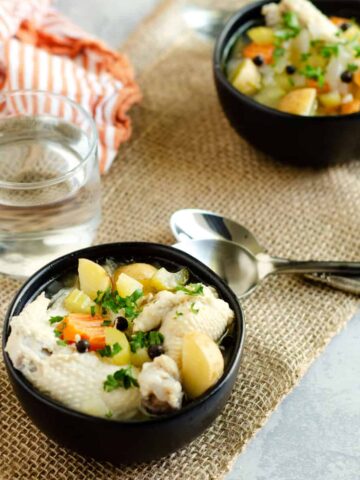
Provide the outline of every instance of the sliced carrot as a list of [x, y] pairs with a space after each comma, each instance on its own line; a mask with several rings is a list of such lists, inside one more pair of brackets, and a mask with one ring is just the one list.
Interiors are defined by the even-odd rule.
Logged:
[[61, 332], [61, 338], [68, 342], [76, 342], [76, 337], [78, 336], [89, 341], [90, 345], [90, 350], [98, 350], [105, 347], [105, 334], [104, 327], [102, 326], [104, 319], [101, 315], [92, 316], [87, 314], [70, 314], [58, 325], [57, 329]]
[[252, 42], [244, 47], [243, 52], [244, 57], [252, 59], [256, 57], [257, 56], [261, 56], [266, 64], [268, 64], [272, 63], [273, 59], [273, 55], [275, 47], [274, 46], [270, 44], [260, 45]]
[[349, 114], [356, 113], [360, 112], [360, 100], [356, 99], [353, 100], [353, 101], [342, 104], [341, 109], [341, 113], [344, 114]]
[[359, 88], [360, 86], [360, 70], [356, 71], [353, 75], [353, 81]]
[[335, 16], [331, 16], [333, 17], [330, 17], [331, 22], [337, 26], [340, 26], [345, 23], [351, 23], [351, 20], [349, 19]]
[[319, 93], [328, 93], [332, 90], [331, 89], [328, 83], [326, 83], [321, 87], [316, 80], [311, 79], [307, 79], [306, 82], [306, 86], [310, 88], [315, 88], [318, 92]]

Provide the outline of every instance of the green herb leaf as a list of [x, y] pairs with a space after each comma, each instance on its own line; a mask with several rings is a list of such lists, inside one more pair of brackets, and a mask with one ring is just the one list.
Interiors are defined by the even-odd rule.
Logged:
[[349, 65], [348, 63], [347, 70], [350, 72], [356, 72], [358, 69], [359, 68], [358, 65], [351, 63]]
[[137, 290], [127, 297], [121, 297], [116, 291], [112, 292], [110, 288], [103, 292], [101, 291], [97, 291], [97, 296], [95, 300], [97, 304], [101, 305], [102, 309], [109, 310], [117, 314], [122, 308], [124, 311], [124, 316], [129, 320], [136, 318], [139, 314], [141, 310], [137, 307], [137, 301], [143, 296], [143, 292], [141, 290]]
[[297, 16], [295, 12], [290, 11], [283, 13], [283, 19], [284, 25], [298, 34], [300, 31], [300, 24]]
[[110, 409], [105, 415], [106, 418], [112, 418], [113, 414], [113, 413]]
[[57, 323], [63, 320], [65, 318], [62, 316], [52, 316], [49, 320], [49, 322], [52, 326], [55, 323]]
[[307, 78], [317, 81], [317, 82], [320, 87], [324, 86], [325, 80], [325, 75], [323, 69], [320, 67], [313, 67], [309, 65], [306, 65], [304, 71], [303, 69], [300, 73], [306, 77]]
[[355, 57], [357, 58], [360, 57], [360, 46], [354, 46]]
[[143, 348], [147, 348], [152, 345], [159, 345], [163, 344], [164, 340], [164, 336], [160, 332], [156, 331], [144, 332], [140, 331], [132, 335], [130, 339], [130, 350], [134, 353], [139, 349]]
[[102, 349], [97, 351], [101, 357], [112, 357], [119, 353], [122, 349], [122, 348], [119, 343], [118, 344], [117, 342], [112, 345], [113, 346], [107, 345]]
[[277, 60], [283, 56], [285, 55], [285, 49], [281, 47], [276, 47], [273, 54], [274, 59]]
[[111, 326], [112, 325], [112, 321], [110, 320], [104, 320], [101, 325], [107, 327]]
[[68, 344], [67, 342], [61, 339], [60, 339], [56, 341], [57, 345], [62, 346], [67, 346]]
[[301, 61], [303, 61], [303, 62], [308, 60], [311, 56], [311, 52], [306, 52], [308, 53], [302, 53], [301, 56]]
[[337, 57], [339, 54], [339, 45], [335, 44], [327, 44], [329, 45], [324, 45], [321, 50], [320, 53], [324, 58], [329, 58], [332, 56], [333, 56]]
[[93, 304], [90, 308], [90, 310], [91, 316], [95, 316], [95, 307]]
[[176, 291], [181, 291], [185, 293], [190, 296], [201, 295], [203, 294], [203, 290], [204, 288], [202, 284], [189, 284], [186, 286], [178, 286], [176, 289]]
[[190, 307], [190, 311], [195, 314], [197, 314], [199, 311], [199, 309], [196, 309], [195, 306], [195, 302], [193, 302]]
[[116, 371], [113, 375], [108, 375], [106, 379], [103, 384], [103, 387], [106, 392], [110, 392], [118, 388], [128, 389], [132, 387], [139, 387], [138, 381], [134, 378], [131, 366], [130, 366]]
[[183, 312], [181, 312], [177, 311], [176, 313], [176, 317], [178, 317], [183, 316]]

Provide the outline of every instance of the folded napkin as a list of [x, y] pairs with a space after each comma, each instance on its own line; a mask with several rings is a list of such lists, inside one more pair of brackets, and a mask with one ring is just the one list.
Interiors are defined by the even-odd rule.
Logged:
[[141, 96], [139, 88], [134, 79], [132, 67], [126, 57], [108, 48], [106, 44], [85, 32], [51, 7], [51, 0], [0, 0], [0, 89], [5, 90], [15, 90], [28, 89], [43, 90], [65, 95], [80, 104], [91, 113], [96, 123], [99, 135], [99, 163], [102, 174], [108, 170], [121, 143], [128, 139], [131, 133], [131, 123], [126, 111], [135, 103], [139, 101]]

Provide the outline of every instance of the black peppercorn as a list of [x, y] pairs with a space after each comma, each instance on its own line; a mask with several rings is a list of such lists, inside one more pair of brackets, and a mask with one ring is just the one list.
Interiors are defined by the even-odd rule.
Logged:
[[125, 317], [119, 316], [118, 318], [117, 316], [116, 327], [118, 330], [123, 332], [123, 331], [127, 330], [127, 329], [129, 325], [127, 320]]
[[342, 82], [347, 83], [351, 83], [353, 79], [353, 73], [349, 71], [345, 71], [341, 74], [341, 78]]
[[340, 25], [340, 29], [345, 32], [346, 31], [351, 27], [351, 24], [347, 22], [345, 22]]
[[289, 75], [293, 75], [296, 71], [296, 67], [295, 67], [292, 65], [287, 65], [286, 68], [286, 73]]
[[254, 64], [257, 66], [262, 66], [264, 64], [264, 60], [262, 56], [258, 55], [256, 56], [252, 59]]
[[163, 354], [164, 353], [164, 349], [162, 345], [150, 345], [148, 348], [148, 354], [151, 359], [153, 359]]
[[76, 342], [76, 348], [79, 353], [84, 353], [88, 351], [90, 346], [90, 345], [89, 341], [85, 339], [82, 339]]

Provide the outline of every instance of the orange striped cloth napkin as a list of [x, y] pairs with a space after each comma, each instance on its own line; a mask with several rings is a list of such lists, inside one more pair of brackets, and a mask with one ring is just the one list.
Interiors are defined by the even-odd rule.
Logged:
[[51, 0], [0, 0], [0, 89], [7, 90], [35, 89], [49, 91], [67, 96], [80, 104], [91, 113], [97, 125], [99, 136], [99, 161], [101, 173], [107, 172], [121, 144], [128, 139], [131, 133], [131, 122], [127, 112], [131, 106], [141, 98], [140, 90], [134, 79], [133, 70], [128, 60], [122, 55], [108, 48], [106, 44], [85, 32], [51, 7]]

